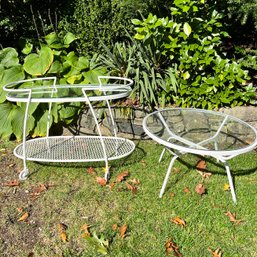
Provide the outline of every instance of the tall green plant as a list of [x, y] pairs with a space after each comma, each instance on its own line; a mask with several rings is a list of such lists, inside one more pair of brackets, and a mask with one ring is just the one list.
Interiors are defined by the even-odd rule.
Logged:
[[106, 54], [101, 55], [100, 58], [110, 71], [110, 73], [116, 76], [124, 76], [132, 78], [134, 81], [134, 87], [132, 93], [132, 97], [137, 98], [142, 105], [147, 106], [151, 109], [153, 109], [157, 106], [164, 106], [169, 103], [172, 97], [176, 92], [177, 84], [174, 73], [175, 73], [174, 68], [169, 68], [165, 67], [166, 62], [157, 49], [143, 44], [131, 38], [132, 42], [130, 43], [116, 43], [112, 52], [105, 45]]

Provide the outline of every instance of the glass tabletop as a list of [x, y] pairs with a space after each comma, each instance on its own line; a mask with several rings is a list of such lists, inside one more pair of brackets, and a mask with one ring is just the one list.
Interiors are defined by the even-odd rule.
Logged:
[[103, 85], [81, 84], [75, 84], [71, 85], [56, 85], [53, 87], [49, 86], [31, 87], [26, 86], [25, 88], [21, 87], [8, 91], [6, 98], [10, 101], [17, 102], [27, 102], [31, 92], [31, 102], [81, 102], [85, 101], [85, 93], [90, 101], [99, 101], [106, 100], [119, 99], [125, 97], [129, 95], [131, 91], [131, 87], [126, 85], [112, 84]]
[[143, 126], [146, 134], [158, 142], [168, 147], [178, 150], [200, 154], [204, 154], [204, 152], [212, 152], [216, 154], [219, 153], [225, 155], [234, 154], [238, 154], [252, 150], [257, 144], [257, 131], [251, 126], [245, 122], [232, 116], [217, 112], [197, 109], [183, 108], [173, 108], [156, 111], [146, 116], [143, 122]]

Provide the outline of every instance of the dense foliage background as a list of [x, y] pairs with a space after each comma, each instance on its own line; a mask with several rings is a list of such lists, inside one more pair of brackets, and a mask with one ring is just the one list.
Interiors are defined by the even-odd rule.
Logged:
[[[0, 99], [1, 109], [0, 116], [6, 121], [0, 131], [1, 137], [8, 137], [14, 133], [17, 139], [21, 138], [21, 130], [17, 130], [17, 117], [21, 118], [24, 108], [15, 104], [7, 103], [2, 89], [3, 85], [16, 79], [27, 79], [39, 76], [56, 76], [60, 83], [93, 83], [99, 75], [106, 74], [131, 77], [135, 82], [131, 97], [138, 103], [151, 109], [171, 105], [212, 109], [224, 106], [235, 106], [256, 103], [255, 97], [257, 66], [256, 34], [257, 28], [257, 1], [247, 0], [212, 1], [208, 0], [145, 0], [68, 0], [64, 1], [50, 0], [5, 0], [0, 2], [0, 42], [2, 49], [0, 53]], [[65, 106], [58, 106], [57, 112], [52, 118], [53, 123], [63, 122], [70, 124], [79, 111], [69, 109]], [[40, 106], [32, 114], [34, 121], [27, 133], [34, 136], [41, 135], [40, 125], [44, 120], [44, 107]]]

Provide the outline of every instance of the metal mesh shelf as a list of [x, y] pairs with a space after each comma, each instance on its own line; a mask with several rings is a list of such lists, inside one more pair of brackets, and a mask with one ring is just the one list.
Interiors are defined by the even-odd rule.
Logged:
[[[103, 148], [100, 137], [98, 136], [62, 136], [60, 137], [54, 137], [38, 138], [26, 141], [26, 159], [31, 161], [54, 162], [80, 162], [101, 161], [105, 160]], [[102, 137], [105, 146], [107, 158], [109, 160], [113, 160], [118, 159], [124, 157], [128, 155], [134, 150], [135, 144], [131, 141], [127, 139], [115, 137]], [[14, 153], [16, 156], [23, 159], [24, 158], [23, 151], [23, 144], [20, 144], [15, 148]]]

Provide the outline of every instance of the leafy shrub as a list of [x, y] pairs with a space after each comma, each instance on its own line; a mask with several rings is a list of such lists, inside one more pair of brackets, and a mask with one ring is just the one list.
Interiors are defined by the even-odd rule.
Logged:
[[242, 69], [237, 62], [229, 60], [220, 50], [221, 39], [228, 34], [222, 31], [221, 16], [212, 6], [206, 4], [204, 0], [200, 1], [190, 0], [175, 0], [174, 5], [171, 9], [171, 18], [158, 18], [150, 13], [147, 19], [132, 21], [136, 26], [136, 39], [142, 41], [144, 45], [157, 48], [160, 54], [169, 60], [169, 67], [177, 67], [176, 76], [178, 84], [177, 95], [174, 95], [173, 100], [176, 104], [185, 107], [218, 108], [222, 106], [234, 106], [249, 103], [254, 100], [255, 95], [254, 90], [251, 84], [246, 86], [246, 81], [249, 79], [247, 71]]
[[[22, 136], [22, 127], [25, 110], [25, 104], [15, 103], [10, 103], [5, 101], [5, 95], [2, 88], [5, 84], [19, 80], [37, 77], [44, 77], [57, 76], [58, 83], [65, 84], [93, 83], [97, 82], [97, 76], [106, 74], [106, 69], [98, 64], [95, 57], [90, 59], [82, 56], [78, 56], [72, 51], [68, 50], [70, 45], [75, 39], [74, 35], [70, 33], [66, 34], [63, 38], [54, 33], [45, 36], [45, 44], [40, 44], [40, 46], [34, 46], [28, 42], [24, 44], [23, 52], [20, 56], [14, 48], [6, 48], [0, 51], [0, 68], [1, 72], [0, 81], [0, 116], [2, 123], [0, 127], [0, 138], [9, 138], [13, 133], [19, 141]], [[34, 103], [29, 112], [27, 135], [36, 136], [42, 136], [46, 134], [45, 127], [47, 116], [48, 105]], [[80, 110], [81, 103], [74, 103], [72, 107], [67, 104], [53, 104], [52, 110], [51, 123], [55, 123], [62, 122], [69, 125], [76, 117]], [[19, 60], [23, 60], [23, 63]]]

